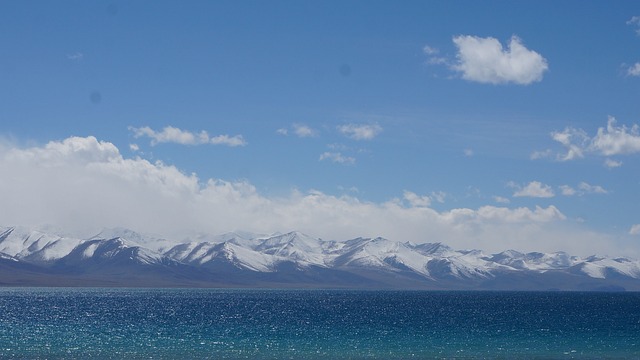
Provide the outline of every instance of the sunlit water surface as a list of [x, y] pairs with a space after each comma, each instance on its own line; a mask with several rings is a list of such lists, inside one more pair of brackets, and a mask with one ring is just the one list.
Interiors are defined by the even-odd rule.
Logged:
[[98, 359], [102, 358], [155, 359], [435, 359], [443, 358], [468, 359], [539, 359], [603, 358], [640, 359], [640, 293], [437, 292], [289, 290], [99, 289], [0, 288], [0, 359]]

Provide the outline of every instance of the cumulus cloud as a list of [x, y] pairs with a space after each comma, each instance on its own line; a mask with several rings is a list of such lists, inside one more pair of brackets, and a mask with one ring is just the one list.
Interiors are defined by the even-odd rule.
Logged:
[[452, 69], [461, 73], [463, 79], [482, 83], [501, 84], [512, 83], [525, 85], [542, 80], [544, 72], [548, 70], [547, 60], [538, 53], [526, 48], [518, 37], [514, 36], [509, 40], [506, 50], [498, 40], [492, 37], [483, 38], [475, 36], [461, 35], [453, 38], [454, 43], [458, 49], [457, 58], [457, 63], [453, 65]]
[[355, 140], [371, 140], [377, 136], [377, 135], [383, 131], [382, 127], [376, 124], [346, 124], [344, 125], [338, 126], [338, 131], [344, 135]]
[[609, 117], [606, 128], [599, 128], [596, 135], [591, 139], [590, 150], [594, 151], [606, 156], [631, 154], [640, 152], [640, 136], [639, 127], [636, 123], [630, 128], [628, 128], [624, 125], [620, 126], [616, 126], [616, 121], [614, 117]]
[[[556, 154], [556, 159], [560, 161], [565, 161], [583, 158], [588, 154], [603, 156], [627, 155], [640, 153], [640, 127], [636, 124], [630, 127], [624, 125], [618, 126], [615, 118], [609, 117], [606, 127], [600, 127], [595, 135], [590, 137], [585, 130], [568, 127], [561, 131], [551, 132], [551, 138], [561, 144], [566, 150], [565, 152]], [[610, 168], [622, 166], [621, 162], [610, 159], [606, 159], [604, 165]], [[541, 157], [532, 154], [532, 159]], [[536, 152], [533, 154], [538, 154], [541, 152]]]
[[517, 190], [513, 194], [514, 197], [527, 197], [546, 198], [550, 198], [555, 196], [553, 189], [548, 185], [542, 183], [538, 181], [531, 181], [530, 183], [524, 186], [521, 186], [512, 182], [507, 185]]
[[247, 144], [242, 135], [228, 136], [230, 135], [221, 135], [210, 137], [208, 133], [204, 130], [196, 133], [171, 126], [167, 126], [161, 131], [156, 131], [147, 126], [138, 128], [129, 126], [129, 130], [132, 131], [135, 138], [146, 137], [151, 138], [151, 145], [155, 146], [160, 143], [175, 143], [185, 145], [198, 145], [205, 144], [224, 145], [233, 147], [240, 146], [244, 146]]
[[342, 153], [338, 152], [325, 152], [320, 155], [319, 160], [320, 161], [327, 160], [331, 161], [335, 163], [346, 164], [354, 164], [356, 161], [356, 159], [352, 157], [348, 156], [344, 156]]
[[264, 196], [249, 181], [229, 181], [218, 179], [201, 179], [195, 174], [187, 174], [174, 166], [159, 162], [151, 162], [141, 157], [125, 158], [114, 144], [91, 137], [73, 137], [60, 141], [53, 141], [41, 146], [22, 148], [0, 142], [0, 167], [12, 170], [0, 172], [0, 197], [7, 206], [0, 207], [0, 218], [4, 224], [33, 226], [51, 224], [79, 233], [90, 235], [99, 228], [122, 226], [179, 240], [196, 232], [220, 233], [239, 229], [262, 233], [297, 230], [327, 239], [343, 240], [359, 236], [381, 236], [400, 241], [428, 242], [441, 241], [458, 248], [479, 248], [491, 251], [512, 248], [524, 250], [574, 250], [573, 246], [579, 243], [579, 252], [594, 252], [609, 241], [606, 237], [573, 227], [556, 207], [515, 208], [484, 206], [477, 209], [458, 208], [440, 212], [428, 207], [430, 197], [404, 192], [405, 201], [369, 202], [350, 196], [333, 196], [317, 191], [292, 190], [289, 194], [278, 196]]

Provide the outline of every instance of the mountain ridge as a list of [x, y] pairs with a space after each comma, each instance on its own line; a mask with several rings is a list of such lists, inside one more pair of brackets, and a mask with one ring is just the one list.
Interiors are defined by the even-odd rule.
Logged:
[[524, 253], [514, 250], [507, 250], [494, 254], [486, 254], [480, 250], [456, 250], [440, 242], [416, 244], [409, 241], [402, 242], [381, 238], [357, 238], [341, 241], [320, 239], [296, 231], [266, 235], [241, 232], [218, 235], [199, 234], [194, 237], [175, 241], [154, 235], [145, 235], [126, 228], [106, 229], [86, 239], [63, 236], [17, 226], [0, 228], [0, 286], [156, 286], [179, 287], [270, 287], [465, 290], [533, 290], [640, 291], [640, 260], [623, 257], [590, 256], [583, 258], [560, 251], [551, 253], [534, 252]]

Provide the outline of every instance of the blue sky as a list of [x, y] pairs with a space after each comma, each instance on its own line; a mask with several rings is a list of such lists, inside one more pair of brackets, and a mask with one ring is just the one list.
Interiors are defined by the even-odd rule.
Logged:
[[118, 226], [179, 237], [192, 232], [224, 232], [240, 229], [261, 232], [300, 230], [325, 238], [345, 239], [356, 236], [381, 236], [417, 242], [438, 241], [469, 248], [621, 253], [640, 255], [640, 133], [640, 4], [633, 2], [575, 1], [341, 2], [133, 1], [6, 1], [0, 10], [0, 132], [3, 173], [0, 178], [5, 207], [0, 214], [4, 225], [53, 225], [81, 230]]

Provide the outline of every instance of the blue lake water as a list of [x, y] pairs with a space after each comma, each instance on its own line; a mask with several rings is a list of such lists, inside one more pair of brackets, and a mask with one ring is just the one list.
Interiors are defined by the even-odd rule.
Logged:
[[118, 289], [0, 288], [0, 359], [99, 359], [103, 358], [144, 359], [493, 359], [599, 359], [603, 358], [640, 359], [640, 293], [432, 292], [313, 290]]

